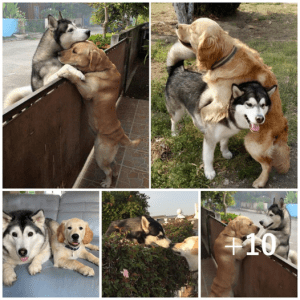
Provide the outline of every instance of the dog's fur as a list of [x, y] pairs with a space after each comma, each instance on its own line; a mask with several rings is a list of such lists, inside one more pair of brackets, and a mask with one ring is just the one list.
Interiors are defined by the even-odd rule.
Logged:
[[[208, 85], [214, 95], [214, 99], [211, 104], [202, 109], [201, 114], [204, 121], [216, 122], [228, 115], [228, 111], [231, 95], [231, 90], [232, 84], [239, 84], [250, 81], [259, 81], [266, 89], [278, 84], [276, 78], [268, 66], [264, 64], [262, 59], [256, 51], [250, 48], [238, 40], [231, 37], [214, 21], [206, 18], [200, 18], [190, 25], [178, 24], [176, 33], [183, 47], [187, 47], [187, 57], [191, 56], [191, 50], [196, 54], [198, 68], [206, 73], [203, 79]], [[290, 166], [289, 149], [287, 145], [288, 129], [287, 121], [283, 114], [278, 88], [271, 98], [272, 104], [272, 108], [268, 116], [267, 120], [263, 125], [258, 133], [254, 133], [250, 132], [245, 138], [245, 145], [247, 150], [255, 160], [261, 164], [262, 168], [262, 172], [258, 179], [253, 183], [253, 188], [264, 187], [268, 179], [272, 166], [276, 168], [278, 172], [283, 173], [288, 172]], [[213, 68], [214, 64], [227, 57], [232, 51], [236, 47], [237, 51], [233, 57], [223, 65], [217, 68]]]
[[[210, 297], [233, 297], [233, 289], [237, 282], [240, 268], [242, 260], [244, 259], [251, 248], [251, 242], [249, 238], [243, 243], [243, 238], [252, 233], [257, 234], [259, 230], [259, 227], [254, 225], [252, 221], [248, 217], [242, 216], [238, 216], [228, 224], [225, 228], [219, 235], [215, 241], [214, 250], [215, 259], [218, 265], [217, 274], [213, 281]], [[261, 246], [261, 240], [255, 236], [255, 246]], [[243, 246], [240, 248], [235, 248], [235, 255], [233, 255], [233, 248], [224, 246], [232, 246], [234, 242], [235, 246]]]
[[113, 162], [118, 150], [119, 144], [126, 146], [136, 146], [140, 143], [140, 139], [131, 141], [122, 129], [121, 124], [117, 117], [116, 110], [116, 103], [119, 93], [121, 76], [116, 67], [109, 59], [103, 50], [98, 49], [94, 43], [86, 41], [74, 44], [70, 49], [60, 52], [59, 57], [60, 62], [73, 66], [79, 69], [84, 75], [82, 79], [75, 74], [62, 69], [57, 73], [59, 77], [66, 78], [76, 85], [77, 89], [84, 99], [87, 107], [90, 127], [96, 136], [95, 143], [95, 156], [98, 166], [106, 173], [106, 179], [102, 183], [102, 187], [110, 187], [112, 182], [113, 171], [110, 165]]
[[99, 251], [99, 247], [94, 245], [90, 244], [93, 238], [93, 233], [88, 224], [88, 223], [83, 220], [76, 218], [62, 221], [60, 225], [55, 221], [50, 221], [51, 235], [50, 242], [54, 260], [54, 267], [64, 268], [76, 271], [85, 276], [94, 276], [95, 272], [92, 268], [87, 266], [76, 260], [78, 257], [89, 261], [99, 266], [99, 259], [91, 253], [86, 250], [86, 248], [93, 250]]
[[110, 236], [113, 232], [126, 233], [126, 238], [140, 244], [144, 244], [149, 247], [152, 243], [162, 247], [167, 248], [170, 246], [171, 242], [166, 236], [163, 228], [160, 223], [156, 221], [152, 218], [148, 216], [143, 216], [139, 217], [113, 221], [110, 225], [105, 234], [106, 236]]
[[197, 271], [198, 269], [198, 236], [187, 237], [182, 243], [176, 243], [172, 248], [172, 250], [180, 254], [181, 256], [185, 257], [189, 265], [189, 270], [192, 271]]
[[58, 52], [65, 49], [69, 49], [75, 42], [83, 41], [90, 37], [90, 30], [82, 29], [77, 28], [75, 24], [68, 20], [62, 17], [61, 13], [59, 13], [59, 17], [57, 21], [52, 15], [48, 15], [48, 28], [42, 36], [32, 60], [32, 64], [31, 87], [27, 87], [17, 88], [8, 94], [4, 102], [4, 108], [13, 104], [26, 96], [52, 81], [58, 78], [55, 73], [62, 68], [67, 69], [71, 72], [75, 72], [78, 76], [79, 72], [69, 66], [63, 66], [58, 59]]
[[14, 270], [14, 268], [18, 265], [30, 263], [28, 270], [30, 275], [34, 275], [42, 271], [42, 264], [50, 258], [51, 254], [50, 248], [48, 227], [45, 223], [45, 218], [43, 210], [41, 210], [34, 212], [27, 210], [21, 210], [8, 213], [3, 212], [3, 281], [4, 285], [10, 286], [17, 280], [17, 276]]
[[259, 130], [261, 125], [265, 122], [266, 116], [271, 106], [270, 97], [278, 87], [274, 86], [269, 90], [265, 90], [258, 82], [246, 82], [238, 86], [233, 84], [231, 102], [229, 110], [229, 116], [216, 123], [204, 123], [201, 117], [201, 110], [213, 100], [213, 94], [206, 83], [202, 79], [202, 75], [196, 72], [192, 72], [184, 69], [182, 61], [176, 62], [176, 56], [173, 52], [178, 50], [178, 42], [170, 50], [168, 54], [167, 65], [169, 76], [166, 86], [165, 95], [167, 109], [171, 117], [172, 129], [172, 136], [176, 135], [176, 124], [182, 117], [187, 110], [197, 128], [204, 133], [203, 151], [203, 156], [204, 172], [207, 179], [213, 179], [216, 174], [213, 168], [214, 151], [217, 143], [220, 142], [222, 154], [224, 158], [228, 159], [232, 158], [232, 154], [228, 148], [228, 142], [230, 137], [236, 134], [242, 129]]
[[[264, 229], [259, 236], [263, 240], [264, 235], [268, 233], [273, 235], [275, 238], [275, 254], [276, 254], [286, 259], [290, 259], [293, 264], [297, 265], [297, 254], [294, 250], [290, 250], [289, 241], [291, 234], [291, 217], [287, 209], [283, 199], [281, 198], [278, 203], [275, 203], [275, 198], [273, 204], [269, 207], [265, 218], [259, 222], [264, 228]], [[268, 245], [268, 250], [272, 249], [272, 240], [270, 237], [266, 237], [266, 242], [269, 246]]]

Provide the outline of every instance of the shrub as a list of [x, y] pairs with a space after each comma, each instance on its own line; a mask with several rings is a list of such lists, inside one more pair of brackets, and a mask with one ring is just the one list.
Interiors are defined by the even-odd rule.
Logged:
[[193, 230], [193, 226], [188, 220], [184, 219], [180, 220], [176, 220], [176, 221], [165, 224], [162, 225], [165, 231], [166, 235], [173, 243], [177, 243], [181, 242], [186, 238], [194, 235]]
[[95, 43], [99, 49], [105, 49], [110, 45], [111, 39], [111, 34], [106, 34], [106, 39], [105, 37], [104, 39], [102, 34], [95, 34], [97, 35], [93, 35], [87, 40], [89, 40]]
[[140, 245], [135, 245], [131, 242], [124, 239], [124, 235], [117, 233], [112, 235], [108, 238], [103, 236], [102, 249], [102, 297], [174, 297], [175, 292], [188, 282], [191, 282], [191, 277], [186, 260], [182, 257], [172, 252], [172, 250], [160, 247], [151, 248], [147, 248]]
[[208, 16], [212, 14], [217, 17], [221, 17], [226, 16], [233, 15], [236, 11], [240, 4], [241, 3], [195, 3], [194, 10], [194, 15], [198, 17], [204, 15]]
[[257, 202], [257, 208], [255, 208], [259, 211], [263, 211], [264, 209], [264, 203], [263, 202], [259, 202], [258, 204]]
[[222, 222], [226, 224], [228, 224], [231, 220], [235, 219], [238, 215], [237, 215], [233, 213], [227, 213], [226, 217], [225, 214], [226, 213], [220, 213]]

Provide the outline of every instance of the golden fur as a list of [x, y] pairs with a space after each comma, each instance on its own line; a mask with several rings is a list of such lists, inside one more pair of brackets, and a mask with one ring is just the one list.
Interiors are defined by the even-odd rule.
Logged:
[[[50, 225], [51, 231], [51, 235], [50, 242], [53, 254], [54, 260], [54, 266], [73, 270], [78, 272], [86, 276], [94, 276], [94, 270], [90, 267], [87, 266], [76, 260], [76, 258], [82, 258], [87, 260], [99, 266], [99, 259], [91, 253], [86, 250], [86, 248], [93, 250], [99, 251], [99, 247], [94, 245], [90, 244], [93, 238], [93, 233], [88, 224], [88, 223], [80, 219], [75, 218], [63, 221], [60, 225], [56, 221], [51, 221]], [[77, 233], [79, 237], [75, 243], [73, 237], [71, 236]], [[75, 251], [66, 247], [67, 244], [68, 247], [79, 248]]]
[[[215, 22], [206, 18], [200, 18], [192, 23], [191, 25], [179, 24], [176, 32], [181, 43], [192, 50], [196, 54], [198, 69], [207, 73], [202, 77], [214, 94], [214, 99], [212, 103], [208, 105], [201, 110], [202, 119], [207, 122], [217, 122], [227, 116], [231, 93], [232, 84], [239, 84], [250, 81], [259, 81], [266, 89], [278, 84], [274, 74], [271, 71], [270, 67], [264, 64], [258, 52], [244, 44], [240, 41], [231, 37]], [[258, 179], [253, 182], [253, 188], [264, 187], [268, 179], [272, 166], [276, 168], [278, 172], [283, 173], [288, 172], [290, 166], [289, 147], [287, 146], [288, 130], [287, 120], [283, 115], [279, 90], [278, 88], [271, 97], [272, 105], [264, 123], [260, 127], [260, 131], [256, 133], [249, 132], [245, 139], [245, 147], [252, 157], [262, 165], [262, 172]], [[230, 54], [234, 46], [237, 48], [236, 54], [225, 64], [213, 70], [211, 69], [212, 65]]]
[[109, 59], [103, 50], [98, 49], [94, 42], [84, 41], [73, 45], [70, 49], [60, 52], [59, 61], [65, 64], [68, 64], [75, 67], [85, 74], [85, 79], [83, 80], [67, 70], [60, 71], [56, 74], [60, 77], [66, 78], [76, 85], [79, 92], [84, 99], [87, 107], [89, 118], [89, 123], [96, 136], [95, 143], [95, 157], [98, 165], [106, 173], [106, 178], [102, 184], [102, 187], [111, 187], [113, 171], [110, 165], [114, 160], [120, 144], [127, 146], [136, 146], [140, 143], [140, 139], [131, 141], [122, 129], [121, 124], [117, 117], [116, 110], [116, 102], [118, 98], [121, 80], [121, 76], [116, 67]]
[[[254, 225], [252, 221], [248, 217], [242, 216], [238, 216], [228, 224], [225, 228], [219, 235], [215, 241], [214, 250], [215, 259], [218, 265], [217, 274], [213, 281], [210, 297], [233, 297], [233, 289], [237, 282], [238, 278], [241, 261], [244, 259], [251, 248], [251, 243], [248, 238], [243, 244], [242, 238], [252, 233], [256, 234], [259, 230], [259, 227]], [[243, 247], [239, 248], [235, 248], [235, 255], [233, 255], [233, 247], [224, 247], [227, 245], [233, 246], [233, 239], [235, 245]], [[255, 245], [261, 245], [261, 240], [256, 237], [255, 241]]]

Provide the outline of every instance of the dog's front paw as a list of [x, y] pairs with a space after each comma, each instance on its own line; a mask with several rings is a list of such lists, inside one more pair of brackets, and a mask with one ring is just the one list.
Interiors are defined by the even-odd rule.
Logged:
[[251, 244], [251, 240], [250, 239], [246, 239], [242, 244], [243, 249], [245, 247], [246, 247]]
[[83, 73], [72, 66], [67, 64], [66, 64], [56, 73], [58, 77], [65, 78], [70, 80], [75, 77], [78, 78], [83, 81], [85, 80], [85, 77]]
[[7, 270], [3, 272], [3, 284], [7, 286], [11, 286], [17, 279], [17, 276], [15, 272], [13, 271], [15, 270]]
[[105, 188], [109, 188], [111, 186], [112, 180], [111, 179], [108, 179], [104, 180], [101, 184], [100, 183], [101, 187]]
[[87, 266], [85, 266], [79, 269], [79, 273], [80, 273], [85, 276], [94, 276], [95, 274], [94, 270], [91, 268]]
[[261, 246], [262, 244], [262, 240], [256, 236], [255, 237], [255, 246]]
[[224, 152], [226, 151], [222, 152], [222, 156], [226, 159], [230, 159], [234, 156], [233, 155], [230, 151]]
[[28, 270], [30, 275], [34, 275], [41, 272], [42, 269], [42, 265], [40, 264], [35, 264], [33, 263], [29, 266]]
[[266, 183], [266, 180], [262, 179], [260, 177], [254, 181], [252, 186], [255, 188], [261, 188], [265, 187]]
[[210, 170], [208, 170], [204, 169], [204, 172], [207, 179], [211, 180], [215, 178], [216, 174], [215, 170], [214, 169]]

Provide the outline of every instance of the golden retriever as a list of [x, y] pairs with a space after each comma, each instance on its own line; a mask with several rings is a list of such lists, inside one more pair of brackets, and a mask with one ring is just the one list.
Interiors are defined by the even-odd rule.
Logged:
[[[210, 297], [233, 297], [233, 289], [237, 282], [238, 278], [241, 261], [244, 259], [251, 248], [251, 242], [249, 238], [243, 243], [242, 238], [252, 233], [257, 234], [259, 230], [258, 226], [254, 225], [252, 221], [247, 217], [243, 216], [238, 216], [228, 224], [225, 228], [219, 235], [215, 241], [214, 250], [215, 259], [218, 265], [217, 274], [213, 281]], [[255, 236], [255, 246], [261, 246], [261, 239]], [[234, 241], [235, 246], [243, 246], [235, 249], [235, 255], [233, 255], [233, 248], [224, 246], [232, 246]]]
[[50, 243], [54, 260], [54, 266], [57, 267], [64, 268], [76, 271], [86, 276], [95, 276], [94, 270], [91, 267], [87, 266], [76, 260], [78, 258], [85, 259], [99, 266], [99, 259], [91, 253], [86, 250], [86, 248], [93, 250], [99, 251], [99, 247], [89, 243], [93, 240], [93, 233], [88, 224], [88, 223], [80, 219], [75, 218], [63, 221], [60, 225], [55, 221], [50, 221], [51, 234]]
[[101, 183], [102, 187], [110, 187], [112, 182], [112, 175], [117, 176], [116, 172], [112, 170], [111, 165], [118, 151], [119, 144], [126, 146], [136, 146], [140, 143], [140, 139], [131, 141], [122, 129], [121, 124], [117, 117], [116, 110], [116, 104], [119, 94], [121, 76], [116, 67], [109, 59], [103, 50], [98, 49], [94, 42], [87, 41], [74, 44], [70, 49], [59, 52], [59, 62], [73, 66], [83, 72], [84, 76], [78, 76], [67, 69], [61, 69], [57, 74], [58, 76], [69, 80], [74, 84], [85, 101], [88, 113], [90, 126], [96, 136], [95, 143], [95, 156], [98, 166], [103, 170], [106, 175], [105, 180]]
[[[201, 110], [202, 119], [208, 122], [217, 122], [227, 116], [231, 94], [231, 90], [232, 84], [239, 84], [251, 81], [259, 81], [266, 89], [278, 84], [275, 76], [271, 71], [270, 67], [264, 64], [257, 51], [248, 47], [240, 41], [231, 37], [214, 21], [207, 18], [200, 18], [189, 25], [181, 24], [177, 25], [176, 32], [180, 42], [195, 53], [199, 70], [206, 72], [203, 79], [208, 85], [214, 95], [214, 100], [208, 105]], [[281, 173], [288, 172], [290, 165], [289, 148], [287, 144], [288, 130], [287, 120], [283, 115], [279, 90], [277, 89], [271, 98], [272, 103], [272, 107], [264, 123], [260, 127], [259, 132], [249, 132], [245, 138], [245, 147], [252, 157], [262, 165], [262, 172], [258, 178], [253, 182], [253, 187], [257, 188], [265, 186], [268, 180], [269, 174], [273, 166]]]

